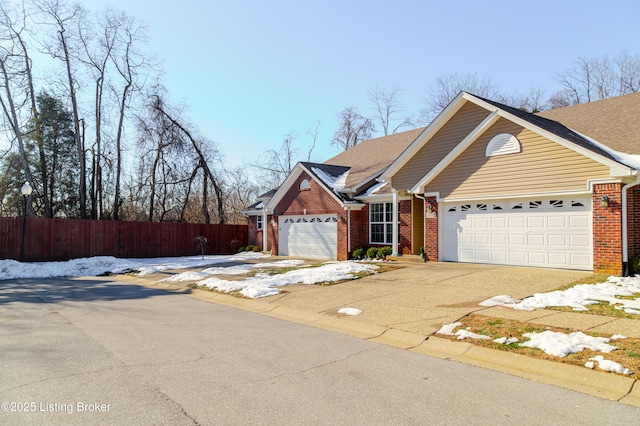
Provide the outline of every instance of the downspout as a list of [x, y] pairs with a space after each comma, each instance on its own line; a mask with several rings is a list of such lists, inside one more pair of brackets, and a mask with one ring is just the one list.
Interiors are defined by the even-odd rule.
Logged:
[[349, 256], [352, 250], [351, 247], [351, 207], [346, 207], [345, 205], [345, 209], [347, 210], [347, 228], [348, 226], [347, 233], [347, 241], [348, 245], [347, 250], [347, 255]]
[[262, 208], [263, 235], [263, 251], [268, 251], [268, 232], [267, 215], [267, 211], [266, 206]]
[[640, 175], [636, 180], [622, 187], [621, 201], [622, 205], [622, 234], [623, 276], [629, 276], [628, 253], [628, 230], [627, 219], [628, 215], [627, 198], [627, 189], [634, 186], [640, 184]]
[[[421, 254], [423, 256], [423, 260], [427, 259], [426, 258], [426, 253], [425, 255], [426, 249], [426, 243], [425, 232], [426, 234], [425, 225], [425, 221], [423, 216], [423, 222], [422, 226], [423, 230], [422, 235], [423, 241], [422, 245]], [[415, 196], [423, 201], [423, 214], [424, 216], [424, 212], [426, 200], [425, 197], [415, 192]]]
[[398, 256], [398, 195], [397, 190], [393, 189], [392, 194], [392, 200], [393, 204], [392, 205], [392, 256]]

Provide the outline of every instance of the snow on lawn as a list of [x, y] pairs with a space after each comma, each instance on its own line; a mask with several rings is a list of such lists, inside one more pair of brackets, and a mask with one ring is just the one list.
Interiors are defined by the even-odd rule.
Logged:
[[[627, 338], [622, 335], [614, 335], [610, 338], [589, 336], [581, 332], [573, 332], [569, 334], [547, 330], [543, 332], [524, 333], [523, 336], [530, 339], [518, 345], [522, 347], [540, 349], [549, 355], [562, 357], [588, 349], [605, 353], [609, 353], [619, 348], [607, 343], [614, 340]], [[456, 335], [460, 341], [467, 338], [489, 340], [491, 337], [474, 333], [467, 329], [460, 329], [454, 333], [455, 329], [462, 326], [461, 321], [444, 325], [435, 333], [450, 336]], [[633, 374], [630, 370], [615, 362], [604, 359], [601, 354], [589, 360], [597, 362], [600, 369], [628, 375]], [[501, 337], [492, 341], [506, 345], [519, 342], [518, 338], [508, 337]], [[588, 368], [595, 368], [594, 362], [589, 362], [584, 365]]]
[[68, 276], [97, 276], [109, 273], [121, 273], [131, 271], [137, 271], [140, 275], [144, 275], [167, 270], [180, 269], [207, 266], [212, 264], [264, 258], [270, 256], [260, 253], [246, 252], [233, 255], [199, 256], [141, 259], [123, 259], [107, 256], [75, 259], [61, 262], [31, 262], [25, 263], [12, 260], [0, 260], [0, 280], [23, 278], [38, 278]]
[[595, 304], [599, 302], [607, 302], [630, 314], [640, 314], [640, 298], [630, 299], [621, 299], [617, 296], [631, 296], [640, 293], [640, 276], [630, 277], [619, 277], [611, 276], [605, 283], [593, 284], [580, 284], [565, 290], [546, 293], [539, 293], [519, 301], [505, 295], [496, 296], [481, 303], [482, 306], [504, 306], [519, 310], [533, 310], [537, 308], [545, 308], [551, 306], [567, 306], [576, 311], [583, 311], [588, 310], [588, 305]]
[[[223, 292], [237, 292], [249, 298], [261, 297], [278, 294], [278, 287], [299, 283], [306, 284], [341, 281], [355, 278], [354, 273], [373, 273], [379, 266], [352, 261], [338, 262], [330, 262], [318, 267], [305, 267], [302, 260], [291, 259], [253, 264], [239, 264], [228, 266], [211, 267], [211, 264], [234, 263], [271, 257], [270, 255], [253, 252], [245, 252], [232, 255], [182, 257], [141, 259], [120, 259], [113, 257], [96, 257], [70, 260], [65, 262], [43, 262], [23, 263], [12, 260], [0, 260], [0, 280], [22, 278], [38, 278], [64, 276], [97, 276], [111, 273], [136, 272], [141, 276], [163, 271], [203, 267], [210, 266], [200, 271], [189, 271], [177, 274], [165, 280], [172, 281], [191, 281], [203, 286]], [[301, 268], [281, 274], [269, 275], [261, 272], [244, 280], [230, 281], [214, 277], [211, 275], [243, 275], [253, 270], [290, 267], [297, 266]]]
[[283, 274], [269, 275], [260, 273], [241, 281], [231, 281], [213, 277], [198, 282], [195, 284], [226, 293], [237, 292], [248, 298], [257, 298], [279, 294], [278, 287], [286, 286], [294, 284], [313, 284], [346, 280], [355, 278], [354, 273], [370, 273], [379, 268], [374, 265], [351, 261], [325, 263], [321, 266], [290, 271]]
[[293, 266], [298, 266], [304, 264], [304, 260], [292, 259], [287, 259], [279, 261], [254, 264], [243, 264], [226, 267], [213, 267], [204, 269], [201, 271], [189, 271], [177, 274], [163, 280], [164, 281], [182, 282], [187, 281], [199, 281], [207, 278], [212, 275], [244, 275], [256, 269], [275, 268], [283, 268]]
[[537, 348], [542, 350], [549, 355], [560, 357], [564, 357], [572, 353], [577, 353], [587, 349], [607, 353], [617, 349], [617, 347], [607, 344], [612, 340], [604, 337], [595, 337], [589, 336], [581, 332], [573, 332], [569, 334], [547, 330], [546, 331], [537, 333], [524, 333], [522, 337], [527, 337], [531, 340], [518, 344], [523, 347]]

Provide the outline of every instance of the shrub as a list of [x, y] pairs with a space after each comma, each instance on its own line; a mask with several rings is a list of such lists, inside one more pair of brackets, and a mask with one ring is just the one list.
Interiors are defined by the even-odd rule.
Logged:
[[231, 250], [237, 252], [241, 251], [241, 241], [237, 240], [232, 240], [229, 245], [230, 245]]
[[243, 246], [241, 247], [239, 247], [237, 251], [238, 253], [243, 252], [245, 251], [245, 247]]
[[253, 246], [253, 247], [252, 251], [255, 252], [259, 252], [263, 251], [262, 248], [262, 246]]
[[365, 257], [365, 252], [364, 248], [358, 248], [352, 252], [352, 258], [355, 259], [361, 260], [362, 259]]
[[393, 252], [392, 247], [388, 246], [384, 247], [382, 247], [378, 249], [377, 253], [377, 257], [381, 259], [385, 259], [386, 257], [387, 256], [392, 254]]
[[253, 251], [254, 246], [252, 245], [247, 245], [245, 249], [245, 251]]
[[366, 253], [367, 258], [373, 259], [377, 258], [378, 254], [378, 248], [376, 247], [370, 247], [366, 252]]
[[630, 272], [634, 274], [640, 274], [640, 256], [635, 256], [630, 263], [629, 268], [630, 268]]

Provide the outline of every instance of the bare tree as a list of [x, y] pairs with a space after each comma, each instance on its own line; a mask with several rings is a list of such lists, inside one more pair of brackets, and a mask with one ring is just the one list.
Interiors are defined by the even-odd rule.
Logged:
[[[25, 180], [33, 183], [33, 178], [24, 139], [25, 123], [37, 113], [31, 67], [31, 61], [26, 44], [22, 35], [25, 30], [25, 18], [26, 14], [23, 7], [21, 18], [14, 18], [3, 2], [0, 6], [0, 102], [11, 136], [11, 140], [17, 143], [20, 162], [23, 170]], [[25, 210], [28, 215], [33, 215], [31, 196]], [[23, 113], [23, 107], [30, 104], [31, 108], [27, 113]]]
[[287, 134], [283, 136], [282, 144], [277, 149], [270, 149], [264, 152], [257, 161], [250, 163], [252, 167], [258, 170], [260, 187], [263, 191], [279, 187], [291, 172], [297, 163], [298, 159], [297, 151], [294, 146], [295, 136], [291, 134]]
[[225, 209], [230, 223], [241, 224], [246, 223], [246, 219], [240, 212], [252, 203], [259, 194], [259, 189], [257, 185], [251, 182], [247, 173], [247, 169], [243, 167], [237, 167], [229, 170], [225, 174]]
[[401, 89], [395, 88], [389, 91], [379, 89], [375, 89], [368, 92], [371, 105], [372, 105], [376, 115], [376, 118], [382, 127], [384, 136], [395, 133], [402, 128], [413, 126], [412, 120], [408, 118], [396, 118], [397, 115], [403, 111], [401, 102], [398, 97]]
[[580, 104], [632, 93], [640, 91], [640, 55], [631, 55], [626, 52], [623, 52], [611, 60], [608, 56], [597, 58], [580, 57], [573, 68], [557, 75], [557, 79], [563, 89], [551, 96], [551, 103], [555, 106], [563, 106]]
[[68, 93], [71, 103], [76, 143], [78, 153], [80, 218], [87, 218], [86, 161], [86, 153], [80, 125], [81, 120], [77, 92], [78, 81], [75, 76], [75, 57], [78, 53], [78, 33], [73, 31], [78, 28], [78, 23], [86, 18], [86, 11], [78, 4], [70, 6], [62, 0], [45, 0], [38, 3], [40, 9], [50, 20], [56, 32], [56, 39], [54, 43], [49, 43], [46, 47], [47, 52], [54, 58], [59, 60], [63, 63]]
[[[122, 202], [121, 195], [122, 157], [125, 115], [133, 92], [139, 89], [137, 82], [138, 76], [141, 70], [148, 65], [145, 57], [137, 52], [136, 45], [141, 39], [144, 29], [139, 23], [123, 15], [113, 16], [110, 25], [118, 28], [117, 34], [120, 50], [117, 55], [111, 55], [114, 64], [121, 78], [124, 82], [119, 91], [119, 104], [118, 123], [116, 133], [116, 163], [113, 214], [114, 220], [119, 220], [119, 208]], [[114, 85], [113, 90], [117, 91]]]
[[90, 196], [91, 200], [91, 218], [96, 219], [103, 219], [103, 176], [102, 169], [103, 145], [102, 141], [103, 137], [104, 107], [103, 108], [105, 82], [107, 78], [107, 69], [116, 41], [117, 33], [122, 22], [114, 17], [114, 13], [107, 10], [101, 19], [96, 20], [90, 19], [79, 22], [79, 38], [85, 54], [79, 58], [89, 69], [92, 75], [94, 83], [94, 118], [95, 142], [92, 151], [92, 159], [91, 186]]
[[359, 113], [355, 107], [348, 107], [338, 114], [339, 124], [338, 130], [334, 134], [331, 145], [339, 151], [344, 151], [356, 145], [360, 142], [364, 140], [370, 139], [375, 130], [375, 126], [370, 119], [363, 116]]
[[[152, 106], [157, 113], [167, 119], [169, 123], [176, 127], [189, 144], [195, 154], [198, 161], [195, 167], [201, 167], [203, 171], [203, 202], [202, 207], [205, 218], [205, 222], [209, 223], [210, 219], [208, 215], [208, 191], [209, 183], [213, 188], [215, 198], [218, 223], [222, 224], [226, 223], [226, 216], [224, 208], [223, 195], [223, 190], [216, 176], [210, 166], [209, 159], [217, 153], [213, 153], [205, 147], [205, 140], [196, 137], [194, 132], [188, 129], [189, 126], [180, 119], [179, 115], [174, 115], [166, 105], [163, 99], [159, 95], [153, 98]], [[208, 144], [211, 148], [214, 144], [208, 141]]]
[[481, 79], [474, 73], [470, 73], [463, 75], [455, 73], [448, 76], [442, 76], [437, 78], [435, 82], [428, 90], [425, 106], [421, 115], [421, 122], [428, 123], [436, 117], [462, 90], [475, 95], [491, 99], [497, 99], [500, 94], [495, 84], [488, 79]]

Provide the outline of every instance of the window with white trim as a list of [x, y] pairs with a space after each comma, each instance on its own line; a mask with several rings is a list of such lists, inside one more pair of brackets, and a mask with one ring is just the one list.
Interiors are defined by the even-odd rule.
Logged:
[[393, 203], [376, 203], [370, 204], [370, 243], [388, 244], [392, 244], [393, 216]]
[[263, 228], [263, 217], [259, 215], [255, 217], [257, 217], [257, 230], [262, 230]]

